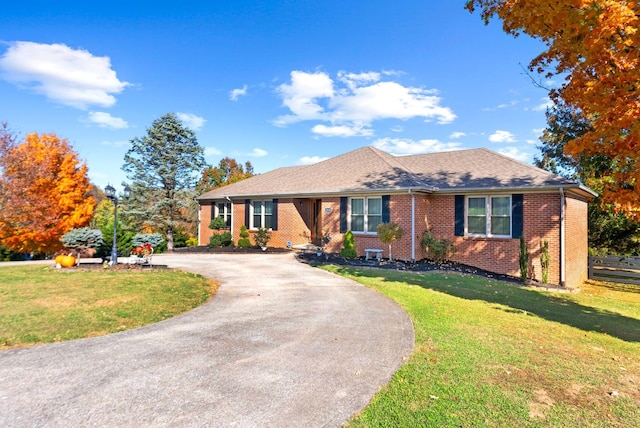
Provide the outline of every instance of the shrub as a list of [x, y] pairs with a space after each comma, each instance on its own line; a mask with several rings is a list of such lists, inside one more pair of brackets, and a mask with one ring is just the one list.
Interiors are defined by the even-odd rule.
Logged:
[[241, 248], [250, 248], [252, 245], [249, 238], [250, 235], [245, 225], [242, 225], [240, 229], [240, 233], [239, 234], [240, 238], [238, 241], [238, 247]]
[[392, 260], [391, 243], [396, 240], [400, 240], [404, 233], [403, 229], [399, 225], [395, 223], [382, 223], [377, 226], [376, 230], [378, 237], [383, 244], [388, 244], [389, 248], [389, 260]]
[[193, 247], [198, 245], [198, 239], [194, 237], [190, 237], [192, 238], [188, 238], [185, 243], [187, 247]]
[[162, 247], [165, 241], [160, 233], [155, 233], [147, 234], [139, 233], [134, 235], [132, 239], [132, 245], [135, 247], [140, 246], [146, 244], [150, 244], [154, 248], [154, 252], [157, 252], [158, 249]]
[[267, 245], [271, 237], [271, 236], [267, 231], [265, 228], [259, 228], [255, 236], [254, 237], [255, 244], [260, 247], [263, 248], [267, 247]]
[[456, 251], [454, 244], [450, 240], [444, 239], [439, 239], [432, 235], [430, 231], [425, 231], [421, 239], [421, 246], [427, 255], [427, 257], [437, 263], [442, 263], [453, 255]]
[[212, 219], [209, 225], [209, 228], [212, 229], [217, 230], [222, 229], [226, 227], [226, 221], [221, 216], [215, 217], [217, 218]]
[[233, 245], [233, 240], [231, 232], [227, 231], [226, 232], [215, 234], [210, 238], [209, 246], [214, 248], [219, 247], [225, 247]]
[[525, 240], [524, 235], [520, 235], [520, 249], [519, 262], [521, 277], [521, 281], [524, 282], [527, 280], [528, 276], [529, 254], [529, 250], [526, 244]]
[[544, 240], [541, 244], [540, 260], [542, 273], [542, 282], [546, 284], [548, 281], [549, 268], [550, 262], [550, 258], [548, 241]]
[[353, 233], [349, 229], [344, 236], [343, 247], [340, 252], [340, 256], [347, 258], [357, 258], [357, 252], [355, 248], [355, 241]]
[[71, 249], [76, 249], [80, 251], [99, 247], [99, 246], [104, 244], [104, 240], [100, 229], [92, 229], [87, 227], [81, 228], [73, 229], [62, 236], [60, 240], [65, 247]]

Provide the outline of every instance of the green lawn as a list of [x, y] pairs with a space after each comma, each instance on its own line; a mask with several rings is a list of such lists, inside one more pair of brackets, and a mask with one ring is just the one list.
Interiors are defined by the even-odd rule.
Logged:
[[42, 266], [1, 266], [0, 271], [0, 349], [4, 349], [101, 335], [134, 328], [166, 319], [189, 310], [200, 305], [210, 298], [217, 288], [216, 284], [199, 275], [163, 269], [147, 270], [91, 270], [69, 269], [57, 270]]
[[351, 420], [349, 426], [390, 427], [629, 427], [640, 426], [640, 287], [605, 284], [586, 284], [579, 293], [549, 293], [470, 276], [428, 273], [422, 274], [330, 266], [324, 268], [351, 278], [392, 298], [406, 310], [414, 323], [416, 340], [414, 354], [362, 413]]

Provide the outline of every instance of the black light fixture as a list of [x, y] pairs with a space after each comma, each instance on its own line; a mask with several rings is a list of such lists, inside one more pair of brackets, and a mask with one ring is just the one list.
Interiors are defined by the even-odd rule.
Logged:
[[[108, 184], [105, 188], [105, 193], [108, 199], [112, 201], [114, 205], [114, 216], [113, 237], [113, 241], [111, 255], [111, 265], [117, 265], [117, 215], [118, 199], [115, 188]], [[124, 200], [127, 201], [131, 194], [131, 190], [127, 184], [123, 191]]]

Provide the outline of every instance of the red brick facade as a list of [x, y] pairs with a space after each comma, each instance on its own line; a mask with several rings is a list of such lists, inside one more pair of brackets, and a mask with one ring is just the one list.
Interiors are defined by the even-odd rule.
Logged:
[[[426, 258], [420, 243], [423, 234], [427, 229], [438, 238], [444, 238], [453, 242], [457, 250], [452, 260], [497, 273], [519, 276], [519, 238], [485, 238], [458, 236], [454, 234], [455, 212], [454, 195], [414, 194], [403, 193], [390, 196], [390, 221], [399, 224], [404, 231], [403, 239], [392, 243], [392, 253], [395, 259], [405, 260]], [[562, 196], [560, 192], [548, 193], [525, 193], [523, 197], [523, 234], [528, 244], [530, 253], [530, 278], [541, 281], [540, 249], [542, 241], [548, 241], [550, 255], [549, 284], [560, 284], [563, 278], [566, 287], [578, 287], [587, 277], [587, 202], [572, 195]], [[272, 231], [269, 246], [285, 248], [288, 243], [292, 245], [308, 243], [304, 235], [314, 235], [327, 232], [333, 237], [325, 249], [329, 252], [338, 253], [341, 249], [344, 235], [340, 231], [340, 197], [327, 197], [320, 199], [279, 199], [277, 211], [278, 222], [277, 230]], [[384, 257], [388, 257], [388, 247], [374, 234], [354, 233], [358, 255], [364, 255], [366, 248], [378, 248], [383, 250]], [[238, 241], [240, 227], [245, 221], [245, 200], [233, 200], [232, 231], [234, 242]], [[214, 232], [207, 227], [211, 218], [211, 204], [205, 204], [200, 207], [201, 224], [199, 242], [205, 246]], [[564, 198], [564, 220], [565, 251], [561, 253], [561, 202]], [[314, 213], [317, 213], [318, 226], [314, 229]], [[415, 225], [412, 230], [412, 211], [414, 215]], [[560, 272], [564, 268], [564, 278]]]

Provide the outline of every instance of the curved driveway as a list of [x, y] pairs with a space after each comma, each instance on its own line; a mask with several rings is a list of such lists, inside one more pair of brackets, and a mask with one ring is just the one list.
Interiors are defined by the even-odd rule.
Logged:
[[204, 305], [181, 316], [139, 329], [100, 337], [0, 352], [0, 427], [22, 426], [136, 426], [332, 427], [340, 425], [366, 405], [380, 386], [384, 385], [412, 352], [414, 340], [412, 324], [405, 313], [394, 303], [383, 296], [351, 281], [300, 263], [290, 253], [273, 255], [160, 255], [153, 258], [156, 263], [182, 268], [218, 280], [221, 284], [216, 297]]

